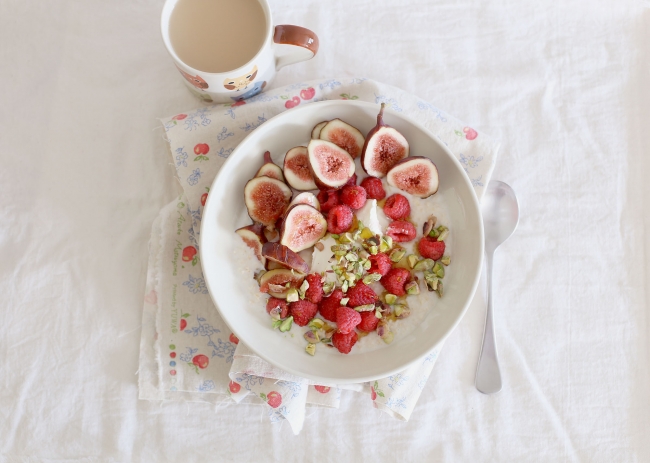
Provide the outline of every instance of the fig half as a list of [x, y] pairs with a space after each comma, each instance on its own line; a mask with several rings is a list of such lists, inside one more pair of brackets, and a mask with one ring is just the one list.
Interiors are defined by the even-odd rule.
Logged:
[[320, 202], [314, 194], [310, 192], [304, 192], [299, 194], [293, 199], [289, 205], [289, 208], [294, 205], [299, 204], [305, 204], [309, 205], [313, 207], [319, 211], [321, 210], [320, 206]]
[[318, 139], [320, 138], [320, 134], [322, 129], [329, 121], [324, 121], [319, 123], [312, 129], [311, 136], [312, 139]]
[[276, 297], [286, 297], [286, 291], [290, 288], [299, 288], [305, 276], [288, 269], [275, 269], [266, 272], [261, 276], [259, 281], [260, 285], [260, 292], [269, 293]]
[[426, 198], [434, 194], [438, 191], [439, 183], [439, 177], [437, 167], [429, 158], [417, 156], [413, 156], [403, 160], [396, 164], [387, 174], [387, 180], [388, 184], [419, 198]]
[[327, 222], [323, 215], [316, 209], [306, 204], [299, 204], [292, 207], [287, 213], [283, 222], [281, 233], [280, 244], [283, 244], [296, 253], [300, 251], [311, 247], [325, 235], [327, 231]]
[[361, 165], [364, 170], [368, 175], [380, 178], [384, 177], [391, 168], [401, 160], [409, 155], [409, 145], [406, 139], [400, 132], [384, 123], [383, 118], [383, 112], [386, 104], [382, 102], [380, 111], [377, 117], [377, 125], [368, 133], [362, 150]]
[[353, 158], [357, 158], [360, 154], [365, 143], [365, 139], [362, 133], [356, 128], [339, 119], [335, 119], [328, 122], [321, 130], [319, 136], [320, 139], [332, 142], [349, 153]]
[[285, 182], [285, 180], [282, 169], [278, 166], [272, 161], [270, 152], [266, 151], [264, 154], [264, 162], [262, 166], [258, 171], [254, 177], [261, 177], [263, 176], [275, 179], [280, 181]]
[[324, 190], [338, 189], [344, 186], [355, 173], [355, 166], [354, 161], [348, 152], [333, 143], [323, 140], [311, 140], [308, 146], [309, 165], [318, 188]]
[[305, 274], [309, 272], [309, 267], [308, 265], [301, 256], [294, 252], [286, 246], [279, 243], [267, 242], [262, 248], [262, 256], [271, 261], [281, 264], [286, 268], [293, 269], [298, 272]]
[[290, 186], [299, 191], [312, 190], [317, 188], [312, 174], [309, 167], [308, 151], [306, 146], [299, 146], [291, 149], [286, 153], [284, 160], [284, 172], [287, 181]]
[[254, 224], [237, 229], [236, 232], [246, 244], [249, 247], [254, 251], [256, 256], [262, 265], [266, 265], [266, 260], [262, 253], [263, 249], [263, 245], [267, 242], [267, 240], [264, 234], [262, 225], [258, 224]]
[[254, 222], [260, 223], [268, 227], [273, 228], [278, 218], [280, 218], [287, 208], [292, 196], [292, 191], [284, 182], [269, 177], [263, 176], [253, 178], [247, 182], [244, 191], [245, 202], [249, 215]]

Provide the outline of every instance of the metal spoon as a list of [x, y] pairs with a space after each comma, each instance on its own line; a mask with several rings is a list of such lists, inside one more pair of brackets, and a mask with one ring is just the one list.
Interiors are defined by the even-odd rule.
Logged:
[[517, 226], [519, 217], [519, 206], [514, 190], [504, 182], [498, 181], [491, 181], [488, 185], [483, 199], [481, 208], [484, 226], [488, 296], [488, 302], [484, 336], [476, 373], [475, 386], [481, 392], [487, 394], [499, 392], [503, 386], [499, 367], [496, 343], [494, 331], [493, 309], [492, 267], [494, 254], [497, 248], [511, 236]]

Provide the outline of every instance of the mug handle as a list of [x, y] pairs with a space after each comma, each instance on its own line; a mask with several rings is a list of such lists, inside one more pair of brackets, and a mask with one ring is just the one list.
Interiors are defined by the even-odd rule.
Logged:
[[310, 59], [314, 57], [318, 51], [319, 47], [319, 40], [316, 34], [310, 30], [299, 26], [291, 25], [279, 25], [275, 27], [273, 40], [276, 45], [275, 50], [276, 71], [285, 66]]

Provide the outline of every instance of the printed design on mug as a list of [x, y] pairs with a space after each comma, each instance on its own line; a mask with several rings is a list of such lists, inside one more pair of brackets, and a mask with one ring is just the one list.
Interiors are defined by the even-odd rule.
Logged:
[[194, 76], [192, 76], [184, 71], [177, 67], [179, 71], [188, 82], [198, 89], [203, 90], [207, 89], [209, 87], [207, 82], [199, 76], [198, 75]]
[[253, 83], [259, 70], [255, 64], [253, 68], [248, 74], [235, 78], [229, 78], [225, 79], [223, 85], [228, 90], [233, 90], [236, 92], [245, 92], [232, 97], [232, 100], [237, 101], [254, 96], [261, 92], [266, 85], [266, 81], [260, 81]]

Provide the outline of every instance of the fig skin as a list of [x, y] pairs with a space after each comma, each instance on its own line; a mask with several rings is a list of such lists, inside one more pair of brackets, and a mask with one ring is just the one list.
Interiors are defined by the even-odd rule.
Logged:
[[[309, 160], [308, 151], [306, 146], [299, 146], [291, 149], [286, 153], [283, 166], [286, 182], [293, 188], [299, 191], [315, 190], [317, 187], [314, 181], [313, 175], [309, 167]], [[306, 176], [309, 178], [302, 178]]]
[[[292, 191], [285, 183], [273, 178], [263, 176], [261, 177], [256, 177], [248, 181], [244, 189], [244, 196], [247, 209], [249, 215], [254, 222], [263, 224], [269, 228], [273, 228], [278, 218], [282, 216], [290, 203]], [[259, 201], [268, 203], [266, 204], [255, 204]]]
[[[361, 156], [361, 166], [367, 174], [374, 177], [383, 178], [394, 165], [401, 160], [409, 156], [409, 146], [408, 142], [400, 132], [388, 125], [383, 120], [383, 112], [386, 104], [382, 102], [379, 114], [377, 116], [377, 123], [375, 127], [369, 131], [366, 137]], [[380, 169], [373, 169], [373, 161], [376, 154], [372, 148], [375, 148], [374, 141], [375, 136], [387, 136], [391, 138], [404, 148], [404, 152], [401, 158], [382, 161], [386, 164]]]
[[266, 258], [268, 261], [272, 261], [281, 264], [286, 268], [293, 269], [298, 272], [305, 274], [309, 272], [309, 267], [302, 257], [284, 245], [279, 243], [267, 242], [262, 246], [262, 256]]
[[[427, 157], [417, 156], [411, 156], [400, 161], [387, 173], [387, 183], [392, 186], [397, 188], [419, 198], [426, 198], [431, 196], [437, 192], [439, 187], [439, 175], [437, 167], [433, 161]], [[429, 170], [430, 173], [429, 184], [425, 186], [425, 190], [423, 192], [419, 191], [414, 188], [409, 189], [408, 186], [403, 185], [399, 186], [399, 181], [396, 177], [397, 174], [415, 166], [421, 166]]]
[[297, 204], [305, 204], [309, 205], [313, 207], [319, 211], [321, 210], [320, 203], [316, 196], [310, 192], [304, 192], [299, 194], [293, 199], [289, 205], [289, 208]]
[[[311, 247], [327, 233], [327, 222], [323, 215], [316, 209], [306, 204], [299, 204], [292, 207], [288, 210], [282, 225], [280, 243], [286, 246], [291, 250], [296, 253]], [[307, 228], [309, 224], [301, 223], [301, 214], [308, 214], [311, 220], [315, 221], [315, 228], [311, 230]], [[311, 232], [312, 236], [305, 236]]]
[[260, 224], [255, 224], [242, 227], [235, 231], [249, 247], [253, 249], [258, 259], [264, 265], [266, 265], [266, 258], [262, 255], [263, 245], [267, 243], [267, 240], [263, 231], [263, 226]]
[[[269, 284], [274, 284], [284, 286], [289, 283], [291, 288], [299, 288], [303, 280], [305, 275], [299, 274], [289, 269], [276, 269], [266, 272], [260, 279], [260, 292], [269, 293], [275, 297], [279, 297], [276, 294], [284, 294], [280, 293], [271, 292], [269, 288]], [[286, 298], [286, 293], [283, 297]], [[280, 295], [279, 298], [283, 298]]]
[[311, 136], [312, 139], [319, 139], [322, 128], [330, 121], [323, 121], [319, 123], [312, 129]]
[[355, 127], [339, 119], [333, 119], [326, 124], [320, 131], [319, 138], [333, 143], [345, 150], [355, 159], [360, 156], [362, 150], [365, 143], [365, 139], [362, 133]]
[[[308, 146], [308, 152], [309, 164], [315, 183], [320, 190], [337, 190], [343, 187], [353, 176], [355, 172], [355, 165], [354, 160], [347, 151], [330, 142], [323, 140], [311, 140]], [[337, 171], [334, 176], [339, 175], [340, 178], [327, 178], [327, 173], [322, 170], [321, 164], [326, 156], [330, 156], [334, 157], [337, 163], [336, 167]], [[317, 154], [320, 148], [330, 150], [331, 154], [322, 155]]]
[[263, 176], [275, 179], [286, 183], [285, 177], [284, 177], [282, 169], [278, 166], [272, 161], [270, 152], [266, 151], [263, 155], [264, 160], [263, 164], [257, 172], [255, 177], [261, 177]]

